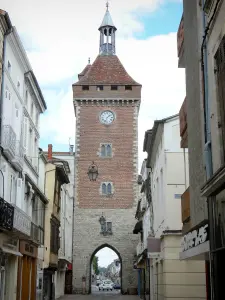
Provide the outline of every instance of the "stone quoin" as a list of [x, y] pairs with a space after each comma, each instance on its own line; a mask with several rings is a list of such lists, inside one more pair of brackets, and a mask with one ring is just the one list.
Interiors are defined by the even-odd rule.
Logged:
[[[138, 115], [141, 98], [141, 85], [131, 78], [116, 55], [115, 38], [116, 28], [113, 23], [107, 6], [107, 9], [100, 30], [100, 43], [99, 54], [93, 64], [89, 63], [78, 76], [78, 82], [73, 85], [73, 99], [76, 118], [75, 181], [75, 197], [73, 251], [73, 293], [89, 293], [91, 288], [90, 276], [91, 272], [91, 259], [96, 251], [107, 245], [117, 252], [121, 260], [122, 272], [121, 285], [122, 283], [122, 294], [130, 291], [137, 286], [137, 272], [133, 268], [134, 256], [136, 252], [137, 236], [132, 234], [135, 222], [132, 217], [135, 213], [138, 199]], [[90, 181], [87, 172], [93, 161], [98, 167], [98, 176], [96, 181]], [[99, 220], [103, 215], [107, 222], [111, 222], [111, 228], [107, 234], [102, 234]], [[101, 150], [103, 145], [109, 145], [110, 155], [103, 155]]]

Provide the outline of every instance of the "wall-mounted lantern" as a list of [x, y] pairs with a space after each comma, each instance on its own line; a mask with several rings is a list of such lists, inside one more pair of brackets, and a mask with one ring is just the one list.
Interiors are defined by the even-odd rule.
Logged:
[[88, 169], [88, 173], [87, 173], [89, 177], [90, 181], [96, 181], [96, 180], [98, 176], [98, 168], [96, 164], [95, 165], [93, 161], [92, 164], [93, 165], [90, 165]]

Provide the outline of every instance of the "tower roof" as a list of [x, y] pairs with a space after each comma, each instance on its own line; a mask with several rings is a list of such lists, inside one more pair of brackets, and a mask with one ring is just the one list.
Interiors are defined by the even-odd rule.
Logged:
[[117, 56], [115, 55], [99, 55], [94, 62], [89, 68], [85, 75], [76, 83], [73, 85], [108, 85], [137, 85], [141, 85], [135, 81], [127, 72]]
[[110, 26], [110, 27], [114, 27], [116, 28], [112, 20], [112, 18], [108, 9], [107, 7], [107, 9], [104, 16], [102, 23], [99, 29], [103, 27]]

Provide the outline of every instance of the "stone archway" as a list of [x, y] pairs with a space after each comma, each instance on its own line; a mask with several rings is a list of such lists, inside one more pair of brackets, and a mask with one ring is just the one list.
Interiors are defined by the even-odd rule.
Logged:
[[123, 278], [122, 274], [123, 270], [123, 263], [122, 258], [118, 250], [109, 244], [105, 243], [97, 247], [92, 254], [90, 258], [89, 267], [89, 295], [91, 292], [91, 267], [92, 261], [97, 252], [104, 248], [108, 248], [114, 251], [117, 255], [120, 261], [121, 267], [120, 276], [121, 284], [121, 288], [120, 292], [122, 293], [123, 289], [123, 282], [122, 278]]

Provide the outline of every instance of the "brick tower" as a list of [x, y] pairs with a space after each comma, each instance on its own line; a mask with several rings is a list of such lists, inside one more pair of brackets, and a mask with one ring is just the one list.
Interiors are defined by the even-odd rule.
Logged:
[[[73, 85], [73, 97], [76, 119], [75, 199], [74, 222], [73, 263], [73, 293], [80, 293], [85, 285], [86, 292], [90, 292], [91, 282], [91, 261], [96, 252], [105, 246], [112, 248], [118, 255], [122, 263], [122, 292], [126, 292], [128, 288], [137, 287], [137, 275], [133, 268], [133, 260], [136, 252], [137, 236], [132, 234], [135, 223], [134, 217], [137, 204], [138, 145], [138, 114], [141, 96], [141, 85], [132, 79], [126, 71], [116, 55], [115, 38], [116, 28], [113, 23], [107, 6], [107, 8], [103, 21], [99, 29], [100, 33], [100, 43], [99, 54], [92, 65], [89, 63], [78, 76], [79, 81]], [[98, 169], [98, 176], [96, 181], [90, 181], [88, 171], [94, 162], [93, 169]]]

